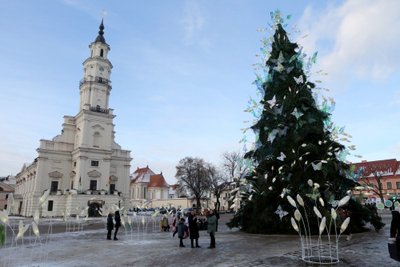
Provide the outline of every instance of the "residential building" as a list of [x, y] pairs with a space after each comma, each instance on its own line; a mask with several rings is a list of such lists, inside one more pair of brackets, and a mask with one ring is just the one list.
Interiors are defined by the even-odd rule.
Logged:
[[8, 198], [14, 193], [15, 189], [15, 185], [6, 183], [4, 182], [0, 182], [0, 211], [7, 210], [9, 210], [10, 209], [8, 205]]
[[[364, 161], [352, 164], [355, 180], [361, 185], [352, 193], [356, 196], [359, 196], [367, 200], [375, 202], [381, 202], [378, 192], [381, 191], [385, 200], [393, 197], [400, 196], [400, 162], [395, 159], [385, 159], [387, 160], [368, 161]], [[380, 182], [381, 186], [378, 186]]]

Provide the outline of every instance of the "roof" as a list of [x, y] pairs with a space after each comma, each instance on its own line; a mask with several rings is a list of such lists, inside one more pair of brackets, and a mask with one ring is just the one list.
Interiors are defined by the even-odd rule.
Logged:
[[161, 174], [157, 174], [153, 175], [150, 176], [150, 181], [148, 185], [148, 187], [169, 187], [169, 186], [166, 182], [162, 174], [161, 172]]
[[366, 177], [374, 173], [375, 172], [379, 172], [385, 174], [390, 174], [394, 175], [397, 171], [399, 167], [399, 162], [395, 159], [386, 159], [388, 160], [369, 161], [365, 161], [358, 163], [354, 163], [355, 168], [355, 172], [359, 172], [362, 171], [362, 176]]
[[174, 190], [176, 190], [178, 188], [179, 184], [174, 184], [169, 187], [172, 188]]
[[130, 177], [131, 179], [131, 183], [148, 182], [150, 181], [150, 176], [156, 174], [147, 166], [143, 168], [140, 168], [138, 167], [135, 172], [132, 173]]
[[99, 34], [95, 40], [95, 42], [100, 42], [106, 44], [106, 43], [105, 39], [103, 35], [104, 35], [104, 33], [103, 29], [104, 31], [103, 18], [99, 27], [99, 29], [100, 29], [98, 33], [99, 33]]
[[0, 188], [3, 190], [0, 190], [0, 192], [14, 192], [15, 190], [15, 186], [10, 184], [7, 184], [3, 182], [0, 182]]

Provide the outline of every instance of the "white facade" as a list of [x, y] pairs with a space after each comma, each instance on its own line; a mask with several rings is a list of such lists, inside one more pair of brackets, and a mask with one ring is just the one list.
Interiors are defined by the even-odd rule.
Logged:
[[40, 140], [40, 145], [37, 150], [38, 156], [30, 166], [24, 166], [20, 173], [16, 175], [17, 184], [13, 204], [13, 213], [25, 216], [32, 216], [35, 210], [39, 208], [39, 199], [45, 190], [50, 189], [51, 193], [42, 210], [42, 216], [60, 216], [67, 210], [72, 214], [77, 213], [73, 211], [88, 206], [92, 209], [104, 205], [110, 205], [115, 204], [124, 205], [128, 204], [129, 190], [130, 151], [122, 149], [114, 140], [113, 110], [109, 106], [109, 100], [111, 89], [110, 77], [112, 66], [107, 57], [110, 49], [103, 36], [103, 21], [100, 26], [99, 34], [94, 42], [90, 44], [90, 57], [83, 62], [84, 74], [80, 84], [80, 108], [78, 114], [74, 116], [64, 116], [61, 134], [50, 140]]

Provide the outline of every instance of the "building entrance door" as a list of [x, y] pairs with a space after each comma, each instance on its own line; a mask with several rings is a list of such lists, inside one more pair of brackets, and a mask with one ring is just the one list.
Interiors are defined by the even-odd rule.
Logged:
[[99, 217], [101, 216], [99, 212], [100, 208], [102, 207], [102, 203], [96, 202], [89, 202], [88, 205], [89, 205], [88, 212], [88, 216], [91, 217]]

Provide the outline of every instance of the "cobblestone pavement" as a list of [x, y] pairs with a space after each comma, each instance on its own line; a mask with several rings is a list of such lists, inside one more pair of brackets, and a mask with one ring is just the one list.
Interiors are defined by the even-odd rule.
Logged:
[[[51, 235], [51, 239], [46, 241], [44, 238], [39, 242], [21, 245], [0, 249], [0, 263], [1, 267], [12, 266], [149, 266], [214, 266], [233, 266], [237, 267], [260, 266], [310, 266], [301, 261], [299, 251], [299, 240], [297, 236], [274, 235], [252, 235], [229, 229], [223, 224], [224, 219], [222, 218], [216, 238], [217, 249], [207, 249], [209, 238], [205, 231], [201, 231], [199, 242], [202, 248], [190, 248], [190, 240], [184, 240], [185, 248], [178, 248], [179, 239], [173, 238], [171, 232], [160, 232], [154, 233], [132, 232], [132, 233], [121, 231], [118, 241], [106, 241], [106, 231], [102, 229], [87, 230], [76, 233], [56, 233]], [[351, 241], [346, 241], [344, 236], [340, 238], [340, 262], [333, 266], [400, 266], [400, 263], [389, 258], [387, 246], [389, 214], [383, 214], [384, 221], [388, 225], [378, 233], [372, 231], [353, 235]]]

